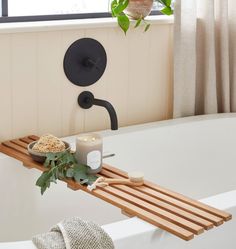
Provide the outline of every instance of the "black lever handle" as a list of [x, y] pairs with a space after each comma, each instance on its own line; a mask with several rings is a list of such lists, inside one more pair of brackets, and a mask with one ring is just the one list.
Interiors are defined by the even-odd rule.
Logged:
[[101, 69], [98, 65], [100, 60], [99, 59], [99, 58], [95, 61], [92, 59], [88, 57], [87, 57], [83, 60], [82, 64], [86, 67], [91, 69], [96, 68], [97, 70], [101, 70]]

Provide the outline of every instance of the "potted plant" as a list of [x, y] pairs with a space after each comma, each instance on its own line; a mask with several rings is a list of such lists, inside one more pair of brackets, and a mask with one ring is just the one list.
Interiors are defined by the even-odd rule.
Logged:
[[130, 26], [130, 20], [136, 20], [135, 27], [135, 28], [138, 27], [143, 22], [145, 26], [144, 31], [146, 31], [149, 29], [150, 25], [145, 19], [145, 17], [149, 15], [152, 9], [154, 2], [156, 2], [160, 3], [163, 7], [161, 10], [162, 14], [169, 15], [173, 14], [172, 4], [173, 0], [112, 0], [111, 3], [111, 12], [113, 17], [117, 18], [118, 23], [122, 30], [126, 33], [128, 30]]

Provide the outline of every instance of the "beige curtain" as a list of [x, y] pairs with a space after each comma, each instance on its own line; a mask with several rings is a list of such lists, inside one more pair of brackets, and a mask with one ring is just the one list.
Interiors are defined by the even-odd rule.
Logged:
[[203, 114], [209, 114], [221, 112], [236, 112], [236, 0], [176, 0], [175, 11], [175, 39], [174, 80], [174, 117], [179, 117]]

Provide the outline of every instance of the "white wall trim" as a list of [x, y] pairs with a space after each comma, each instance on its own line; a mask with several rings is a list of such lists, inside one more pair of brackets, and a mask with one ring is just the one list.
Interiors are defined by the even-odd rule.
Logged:
[[[26, 22], [8, 23], [0, 23], [0, 34], [8, 33], [31, 32], [39, 32], [50, 31], [67, 30], [80, 29], [97, 28], [112, 27], [116, 27], [118, 22], [113, 18], [96, 18], [92, 19], [85, 19], [71, 20], [49, 21]], [[146, 19], [152, 24], [170, 24], [174, 22], [173, 16], [166, 16], [160, 15], [162, 16], [150, 16]]]

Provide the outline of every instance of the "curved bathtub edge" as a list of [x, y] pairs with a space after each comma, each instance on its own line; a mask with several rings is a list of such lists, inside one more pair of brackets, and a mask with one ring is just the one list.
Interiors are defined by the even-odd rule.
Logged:
[[0, 243], [0, 249], [37, 249], [33, 243], [32, 241], [18, 241], [16, 242], [8, 242]]
[[[142, 243], [148, 243], [154, 239], [154, 238], [159, 239], [163, 239], [167, 236], [172, 236], [172, 235], [136, 217], [132, 218], [101, 226], [111, 237], [114, 243], [117, 248], [124, 248], [122, 245], [126, 243], [126, 239], [131, 239], [136, 243], [144, 244]], [[236, 206], [236, 190], [227, 192], [199, 200], [214, 207], [224, 210], [228, 210]], [[16, 242], [8, 242], [0, 243], [0, 249], [36, 249], [32, 241], [20, 241]]]
[[[96, 131], [97, 132], [105, 138], [106, 137], [115, 136], [117, 135], [130, 133], [153, 129], [158, 128], [177, 125], [190, 123], [194, 122], [198, 122], [212, 120], [230, 118], [236, 118], [236, 113], [221, 113], [219, 114], [212, 114], [204, 115], [192, 116], [180, 118], [164, 120], [151, 122], [140, 124], [136, 124], [128, 126], [124, 126], [115, 131], [108, 130], [104, 130]], [[75, 143], [75, 139], [76, 135], [70, 135], [72, 136], [63, 137], [63, 140], [73, 145]]]

